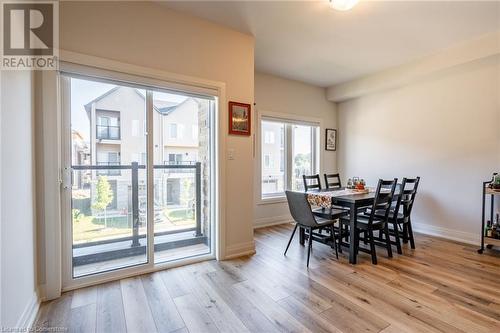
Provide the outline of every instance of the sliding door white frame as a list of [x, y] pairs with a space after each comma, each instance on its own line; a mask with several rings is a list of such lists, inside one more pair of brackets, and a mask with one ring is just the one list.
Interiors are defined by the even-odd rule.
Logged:
[[[213, 137], [216, 144], [213, 148], [215, 163], [212, 191], [216, 203], [216, 209], [213, 213], [212, 243], [212, 254], [190, 258], [183, 260], [154, 265], [154, 237], [148, 236], [148, 264], [118, 270], [77, 279], [73, 279], [71, 271], [66, 268], [71, 267], [71, 244], [68, 244], [70, 228], [64, 228], [62, 221], [71, 217], [71, 212], [67, 203], [69, 189], [63, 186], [68, 183], [69, 172], [59, 168], [58, 184], [61, 188], [61, 198], [45, 193], [44, 211], [56, 217], [45, 223], [44, 235], [45, 243], [44, 263], [47, 270], [42, 278], [46, 281], [42, 297], [46, 300], [56, 298], [64, 291], [104, 282], [204, 260], [210, 258], [223, 259], [225, 255], [225, 215], [224, 206], [219, 203], [225, 202], [225, 159], [223, 158], [225, 149], [225, 134], [227, 130], [227, 116], [225, 83], [201, 79], [85, 55], [65, 51], [61, 51], [61, 59], [69, 66], [84, 66], [92, 71], [111, 73], [115, 73], [119, 76], [132, 76], [141, 80], [143, 84], [158, 87], [167, 87], [181, 91], [187, 86], [192, 91], [216, 91], [217, 111], [214, 115]], [[44, 150], [57, 154], [61, 153], [52, 164], [59, 166], [68, 161], [68, 147], [62, 146], [69, 143], [69, 123], [68, 114], [64, 115], [62, 108], [68, 103], [62, 97], [68, 88], [64, 83], [64, 78], [53, 73], [42, 73], [43, 88], [58, 92], [51, 97], [57, 99], [41, 106], [41, 112], [51, 116], [51, 122], [43, 124], [43, 133], [58, 133], [59, 138], [57, 148], [44, 145]], [[152, 167], [148, 174], [148, 195], [152, 199], [153, 185]], [[154, 207], [148, 203], [148, 221], [152, 221]], [[148, 151], [152, 151], [153, 135], [148, 135], [147, 140]], [[154, 223], [148, 223], [148, 234], [153, 235]], [[146, 104], [152, 105], [152, 92], [146, 98]], [[148, 164], [153, 163], [153, 155], [148, 153]], [[149, 113], [147, 122], [152, 122], [153, 117]], [[50, 174], [50, 170], [44, 170], [43, 174]], [[149, 112], [152, 113], [152, 108], [148, 108]], [[60, 103], [57, 108], [51, 108]], [[153, 124], [148, 124], [151, 130]], [[57, 88], [61, 82], [61, 89]]]

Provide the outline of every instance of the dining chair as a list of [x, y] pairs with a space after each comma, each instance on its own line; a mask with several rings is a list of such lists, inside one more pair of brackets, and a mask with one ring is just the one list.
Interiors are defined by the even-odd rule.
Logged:
[[[308, 231], [308, 242], [307, 263], [307, 267], [309, 267], [310, 254], [312, 247], [312, 241], [316, 240], [320, 241], [325, 240], [325, 235], [319, 234], [315, 234], [313, 230], [329, 227], [330, 229], [330, 236], [332, 244], [331, 247], [335, 249], [335, 253], [338, 260], [338, 247], [334, 229], [334, 223], [337, 222], [333, 219], [326, 219], [317, 217], [312, 213], [310, 204], [307, 199], [307, 194], [302, 192], [286, 191], [286, 195], [290, 212], [293, 218], [296, 223], [284, 253], [286, 255], [295, 233], [298, 226], [302, 227]], [[345, 214], [345, 211], [339, 211], [333, 213], [338, 213], [336, 219]]]
[[[368, 213], [366, 211], [360, 212], [350, 212], [348, 216], [341, 217], [341, 223], [349, 225], [350, 223], [350, 214], [357, 214], [357, 220], [355, 233], [355, 239], [348, 240], [354, 243], [356, 256], [359, 251], [371, 254], [372, 262], [373, 264], [377, 264], [377, 259], [375, 245], [379, 245], [374, 237], [374, 231], [380, 230], [384, 232], [385, 236], [385, 246], [387, 250], [388, 257], [392, 257], [392, 251], [389, 234], [388, 221], [393, 198], [397, 183], [397, 177], [392, 180], [379, 180], [375, 193], [374, 201]], [[360, 239], [370, 244], [370, 249], [361, 248], [359, 243]], [[363, 238], [360, 238], [360, 233], [364, 234]]]
[[326, 174], [325, 172], [324, 176], [326, 189], [339, 189], [342, 187], [339, 173], [333, 174]]
[[[411, 213], [415, 199], [420, 179], [420, 177], [415, 178], [403, 178], [401, 184], [398, 184], [399, 189], [398, 194], [396, 197], [395, 204], [391, 209], [389, 215], [389, 224], [393, 226], [389, 230], [389, 235], [394, 237], [394, 241], [390, 240], [391, 244], [396, 245], [398, 255], [402, 253], [401, 238], [404, 243], [408, 243], [409, 238], [411, 248], [415, 250], [415, 244], [411, 221]], [[382, 240], [382, 233], [379, 238]], [[368, 209], [366, 213], [371, 213]]]
[[304, 186], [304, 190], [307, 192], [308, 190], [313, 189], [321, 190], [322, 188], [319, 174], [314, 174], [316, 175], [302, 175], [303, 179]]
[[415, 242], [414, 238], [412, 225], [411, 220], [411, 214], [415, 200], [418, 187], [420, 180], [420, 176], [415, 178], [403, 178], [403, 181], [401, 185], [400, 202], [399, 207], [395, 208], [392, 213], [393, 217], [393, 233], [398, 235], [398, 225], [402, 225], [402, 234], [403, 242], [407, 243], [409, 238], [411, 248], [415, 250]]

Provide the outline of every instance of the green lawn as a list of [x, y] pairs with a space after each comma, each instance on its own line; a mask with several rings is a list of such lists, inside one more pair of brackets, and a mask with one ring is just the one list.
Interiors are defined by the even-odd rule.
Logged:
[[[130, 236], [132, 234], [132, 230], [128, 225], [127, 217], [116, 217], [107, 219], [107, 227], [105, 227], [104, 220], [103, 218], [96, 219], [92, 216], [86, 216], [82, 214], [76, 221], [73, 221], [73, 239], [74, 243], [81, 243], [107, 239], [118, 237]], [[143, 228], [140, 228], [141, 232]]]
[[[127, 216], [109, 217], [106, 220], [106, 225], [103, 217], [98, 218], [80, 213], [73, 217], [73, 241], [75, 244], [102, 240], [128, 236], [132, 235], [132, 229], [129, 224], [130, 222]], [[166, 209], [162, 212], [166, 218], [160, 223], [155, 223], [155, 230], [165, 230], [176, 229], [191, 225], [195, 226], [195, 220], [194, 211], [191, 209], [179, 208], [181, 209]], [[140, 227], [140, 233], [145, 232], [145, 227]]]

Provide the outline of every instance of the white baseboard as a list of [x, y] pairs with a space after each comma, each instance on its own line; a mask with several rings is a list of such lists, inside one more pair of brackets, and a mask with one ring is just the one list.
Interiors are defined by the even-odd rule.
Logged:
[[435, 236], [447, 239], [464, 243], [476, 245], [480, 244], [480, 237], [479, 233], [472, 233], [434, 226], [428, 224], [416, 223], [412, 223], [413, 229], [416, 232], [428, 235]]
[[17, 328], [24, 329], [28, 329], [32, 328], [38, 312], [40, 303], [38, 296], [36, 292], [34, 292], [32, 297], [26, 306], [16, 326]]
[[[421, 223], [417, 223], [413, 222], [413, 231], [428, 235], [435, 236], [443, 238], [468, 244], [476, 245], [480, 244], [480, 235], [476, 233], [472, 233], [460, 231], [453, 229], [444, 228]], [[262, 228], [274, 225], [284, 224], [293, 222], [293, 221], [290, 215], [285, 215], [281, 216], [258, 219], [254, 221], [254, 229]]]
[[256, 229], [270, 226], [275, 225], [283, 224], [292, 222], [293, 220], [291, 216], [289, 215], [284, 215], [280, 216], [277, 216], [265, 218], [258, 219], [254, 221], [254, 229]]
[[255, 248], [255, 244], [253, 240], [250, 242], [238, 244], [232, 246], [228, 246], [226, 249], [226, 254], [223, 260], [233, 259], [239, 257], [247, 255], [255, 254], [256, 253]]

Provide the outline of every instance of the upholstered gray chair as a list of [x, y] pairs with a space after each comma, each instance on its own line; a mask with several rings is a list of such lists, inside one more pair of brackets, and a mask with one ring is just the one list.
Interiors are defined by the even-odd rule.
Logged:
[[330, 235], [327, 237], [331, 237], [331, 247], [335, 249], [336, 256], [338, 259], [338, 248], [334, 228], [334, 224], [338, 218], [339, 218], [347, 213], [345, 211], [332, 209], [331, 214], [331, 218], [327, 219], [318, 217], [313, 214], [311, 207], [307, 199], [307, 194], [302, 192], [286, 191], [287, 200], [290, 212], [296, 224], [293, 231], [284, 253], [285, 256], [287, 252], [298, 226], [302, 227], [308, 231], [308, 242], [307, 267], [309, 267], [310, 252], [311, 252], [313, 239], [320, 241], [326, 236], [319, 234], [314, 235], [313, 231], [317, 229], [330, 227]]

